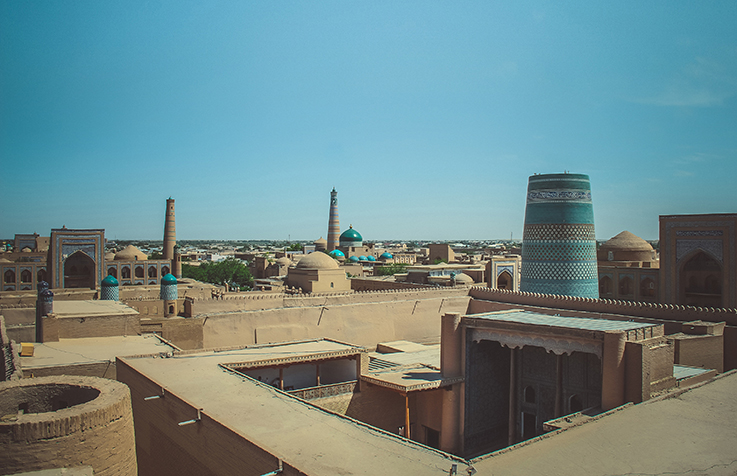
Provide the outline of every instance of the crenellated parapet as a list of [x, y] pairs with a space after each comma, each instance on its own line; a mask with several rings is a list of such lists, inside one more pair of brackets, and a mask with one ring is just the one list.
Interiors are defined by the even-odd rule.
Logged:
[[472, 287], [469, 293], [471, 297], [477, 299], [523, 305], [602, 313], [620, 314], [648, 318], [680, 321], [699, 320], [714, 322], [726, 321], [728, 325], [737, 325], [737, 309], [731, 308], [714, 308], [646, 302], [641, 302], [607, 299], [597, 299], [580, 297], [494, 289], [483, 287]]

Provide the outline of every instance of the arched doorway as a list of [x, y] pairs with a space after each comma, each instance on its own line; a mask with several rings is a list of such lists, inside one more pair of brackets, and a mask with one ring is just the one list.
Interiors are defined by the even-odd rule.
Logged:
[[633, 296], [634, 292], [633, 280], [629, 276], [625, 276], [620, 278], [619, 285], [619, 297], [629, 297]]
[[723, 273], [721, 264], [709, 254], [699, 249], [688, 259], [684, 261], [679, 278], [679, 304], [708, 307], [722, 307], [722, 279]]
[[95, 285], [95, 261], [82, 251], [77, 251], [67, 258], [64, 263], [64, 278], [63, 287], [68, 288], [87, 288], [94, 289]]
[[655, 296], [655, 283], [653, 279], [648, 276], [641, 281], [640, 286], [640, 296], [646, 298], [651, 298]]
[[604, 296], [612, 293], [612, 279], [608, 276], [602, 276], [599, 282], [599, 290], [600, 296]]
[[505, 270], [498, 275], [497, 282], [497, 289], [513, 289], [513, 284], [512, 277], [509, 272]]

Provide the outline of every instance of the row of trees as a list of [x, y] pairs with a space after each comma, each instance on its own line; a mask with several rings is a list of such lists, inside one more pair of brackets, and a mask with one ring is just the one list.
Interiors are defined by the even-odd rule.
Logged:
[[247, 266], [240, 260], [233, 258], [229, 258], [219, 262], [205, 262], [198, 266], [194, 266], [182, 263], [182, 276], [200, 281], [218, 285], [225, 285], [226, 283], [232, 286], [236, 285], [242, 290], [250, 290], [253, 286], [253, 278]]

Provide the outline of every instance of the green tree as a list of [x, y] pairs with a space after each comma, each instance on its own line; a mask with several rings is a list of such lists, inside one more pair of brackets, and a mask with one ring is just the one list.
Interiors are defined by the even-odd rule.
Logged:
[[234, 283], [243, 290], [248, 290], [252, 288], [253, 284], [253, 278], [247, 266], [239, 260], [234, 258], [229, 258], [223, 261], [202, 263], [199, 267], [182, 264], [182, 276], [213, 284], [221, 285]]
[[375, 268], [375, 274], [379, 276], [387, 276], [406, 272], [408, 265], [400, 263], [394, 263], [388, 265], [380, 266]]
[[148, 257], [149, 260], [160, 260], [164, 259], [162, 252], [158, 251], [153, 251]]
[[292, 244], [286, 248], [286, 251], [301, 251], [303, 246], [301, 243], [294, 243]]

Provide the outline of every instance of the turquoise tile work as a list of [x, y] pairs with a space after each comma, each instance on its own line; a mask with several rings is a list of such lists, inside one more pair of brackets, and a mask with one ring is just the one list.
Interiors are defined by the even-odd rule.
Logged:
[[546, 174], [529, 177], [522, 252], [520, 291], [594, 298], [598, 298], [598, 285], [594, 221], [589, 176], [581, 174]]

